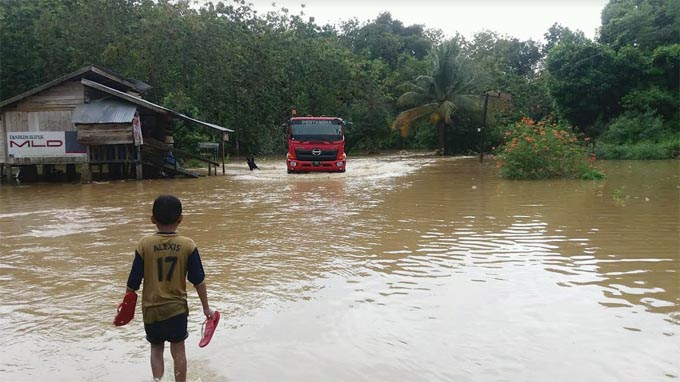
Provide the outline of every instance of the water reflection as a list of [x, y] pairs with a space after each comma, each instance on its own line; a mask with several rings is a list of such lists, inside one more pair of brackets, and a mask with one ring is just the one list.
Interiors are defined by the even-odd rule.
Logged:
[[[184, 200], [186, 217], [180, 231], [197, 241], [204, 260], [213, 302], [224, 312], [224, 325], [206, 353], [189, 344], [190, 377], [199, 381], [228, 380], [240, 381], [511, 380], [663, 380], [680, 375], [678, 329], [680, 322], [680, 182], [677, 162], [606, 162], [607, 181], [509, 182], [496, 178], [492, 162], [480, 165], [473, 159], [400, 156], [352, 159], [345, 174], [287, 175], [284, 163], [260, 161], [261, 171], [250, 172], [244, 164], [230, 164], [224, 177], [78, 185], [0, 185], [0, 248], [4, 256], [0, 266], [0, 329], [8, 348], [0, 363], [0, 375], [5, 380], [40, 379], [43, 364], [52, 380], [117, 379], [148, 375], [147, 350], [139, 323], [116, 329], [108, 324], [122, 291], [137, 238], [154, 230], [149, 221], [151, 200], [159, 193], [173, 192]], [[201, 317], [191, 316], [190, 341], [196, 342]], [[12, 291], [20, 285], [21, 299]]]

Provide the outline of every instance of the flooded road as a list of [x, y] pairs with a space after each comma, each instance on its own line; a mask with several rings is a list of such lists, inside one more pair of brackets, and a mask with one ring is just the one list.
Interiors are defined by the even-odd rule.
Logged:
[[[150, 381], [151, 377], [140, 307], [133, 322], [117, 329], [111, 323], [125, 287], [135, 245], [141, 236], [155, 232], [149, 220], [152, 201], [160, 193], [174, 193], [183, 200], [185, 217], [179, 232], [196, 240], [204, 262], [211, 305], [222, 312], [222, 321], [209, 347], [198, 348], [202, 318], [198, 296], [190, 287], [189, 303], [188, 376], [191, 381], [670, 381], [680, 379], [680, 161], [628, 161], [600, 163], [609, 176], [605, 181], [508, 181], [497, 178], [493, 161], [480, 165], [476, 159], [396, 156], [349, 159], [347, 173], [287, 175], [283, 161], [258, 161], [261, 171], [249, 172], [245, 163], [228, 164], [226, 176], [186, 179], [115, 182], [84, 185], [48, 184], [0, 185], [0, 332], [4, 344], [0, 362], [0, 381]], [[166, 351], [166, 380], [172, 380], [170, 353]]]

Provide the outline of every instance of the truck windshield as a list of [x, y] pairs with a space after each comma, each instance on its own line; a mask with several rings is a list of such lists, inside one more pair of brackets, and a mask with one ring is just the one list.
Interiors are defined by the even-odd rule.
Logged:
[[341, 121], [337, 120], [308, 120], [291, 120], [291, 139], [302, 141], [314, 140], [337, 141], [342, 140], [342, 128]]

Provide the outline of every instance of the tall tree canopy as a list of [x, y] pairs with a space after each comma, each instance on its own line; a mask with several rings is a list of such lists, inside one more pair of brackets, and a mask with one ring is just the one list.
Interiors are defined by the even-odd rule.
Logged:
[[644, 51], [651, 51], [660, 46], [678, 43], [680, 32], [680, 0], [612, 0], [607, 4], [602, 12], [602, 25], [600, 32], [599, 41], [615, 50], [627, 45], [636, 47]]
[[564, 117], [589, 135], [596, 136], [621, 117], [638, 122], [641, 115], [657, 116], [669, 129], [678, 131], [680, 96], [678, 92], [678, 74], [680, 70], [680, 0], [611, 0], [602, 11], [602, 24], [598, 41], [594, 42], [557, 25], [552, 27], [546, 37], [550, 46], [546, 63], [549, 74], [549, 89], [558, 109]]
[[464, 53], [458, 41], [450, 40], [438, 46], [432, 53], [431, 60], [432, 67], [429, 74], [419, 76], [411, 83], [407, 84], [407, 91], [397, 99], [397, 105], [409, 108], [401, 112], [393, 121], [392, 128], [401, 129], [402, 135], [406, 135], [411, 125], [421, 118], [428, 117], [437, 130], [438, 142], [438, 148], [442, 154], [448, 154], [446, 143], [446, 126], [451, 122], [451, 118], [459, 108], [469, 108], [472, 102], [477, 85], [471, 61]]
[[618, 102], [616, 95], [616, 89], [615, 56], [610, 49], [589, 41], [580, 43], [569, 41], [559, 44], [550, 51], [546, 65], [550, 73], [549, 87], [550, 93], [558, 106], [558, 110], [572, 123], [576, 125], [581, 131], [591, 136], [597, 136], [603, 125], [595, 123], [611, 117]]
[[365, 54], [371, 59], [379, 59], [385, 62], [393, 68], [397, 66], [400, 60], [406, 57], [413, 57], [417, 59], [423, 59], [438, 40], [439, 36], [436, 31], [429, 31], [422, 25], [404, 26], [401, 21], [393, 19], [389, 11], [381, 14], [373, 21], [361, 26], [355, 20], [343, 23], [343, 36], [346, 42], [355, 53]]
[[[611, 0], [603, 12], [599, 41], [589, 41], [583, 34], [555, 24], [547, 32], [545, 42], [524, 41], [490, 31], [481, 32], [468, 41], [457, 35], [455, 46], [442, 42], [442, 32], [423, 25], [406, 25], [386, 12], [367, 22], [348, 20], [339, 26], [321, 25], [303, 14], [291, 14], [285, 7], [259, 15], [246, 0], [236, 0], [198, 5], [191, 0], [44, 0], [36, 1], [0, 1], [0, 99], [6, 99], [91, 63], [105, 66], [125, 76], [139, 79], [154, 86], [145, 98], [236, 130], [240, 145], [255, 153], [282, 153], [283, 147], [280, 126], [294, 108], [301, 113], [336, 115], [355, 122], [347, 135], [347, 148], [370, 151], [405, 147], [444, 148], [457, 153], [475, 151], [481, 113], [466, 111], [462, 95], [498, 91], [508, 95], [512, 105], [489, 113], [492, 120], [506, 123], [527, 115], [537, 120], [554, 112], [593, 135], [626, 114], [652, 115], [668, 126], [680, 125], [678, 116], [680, 59], [678, 0]], [[179, 143], [204, 139], [190, 128], [184, 129]], [[438, 129], [407, 129], [428, 121]], [[402, 139], [392, 125], [409, 132]], [[435, 104], [431, 112], [416, 108]], [[405, 94], [402, 84], [412, 82]], [[465, 85], [474, 76], [474, 86]], [[399, 114], [405, 106], [412, 110]]]

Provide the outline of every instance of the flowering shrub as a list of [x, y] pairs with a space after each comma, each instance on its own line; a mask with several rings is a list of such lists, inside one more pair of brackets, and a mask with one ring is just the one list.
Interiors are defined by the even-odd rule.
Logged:
[[[550, 120], [536, 122], [528, 118], [524, 118], [514, 125], [508, 126], [504, 134], [504, 143], [497, 151], [497, 166], [502, 177], [513, 179], [581, 178], [586, 179], [603, 179], [603, 174], [594, 168], [595, 156], [588, 156], [586, 150], [569, 127], [558, 124]], [[587, 137], [583, 143], [587, 143]]]

